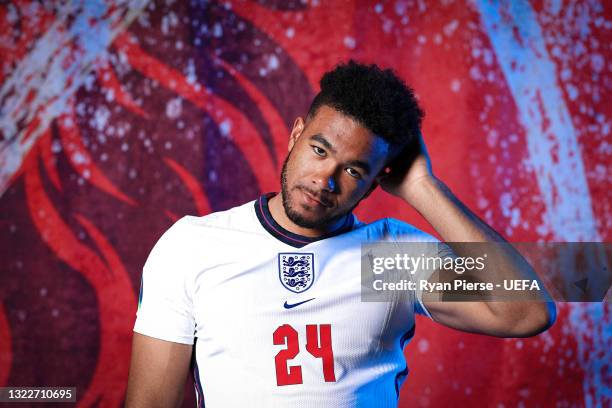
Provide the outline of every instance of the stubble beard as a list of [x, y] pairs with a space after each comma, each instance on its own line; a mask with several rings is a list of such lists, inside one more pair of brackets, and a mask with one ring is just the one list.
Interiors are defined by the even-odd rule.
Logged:
[[291, 199], [289, 192], [289, 187], [287, 181], [287, 167], [291, 152], [285, 159], [282, 167], [281, 176], [281, 197], [284, 210], [288, 218], [295, 224], [303, 228], [316, 229], [325, 229], [332, 224], [350, 212], [356, 205], [352, 207], [349, 211], [338, 215], [325, 216], [315, 220], [307, 219], [295, 209], [295, 205]]

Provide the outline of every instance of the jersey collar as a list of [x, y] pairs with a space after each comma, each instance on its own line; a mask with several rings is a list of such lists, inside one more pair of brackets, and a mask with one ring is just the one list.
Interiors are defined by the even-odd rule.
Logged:
[[300, 248], [310, 243], [335, 236], [351, 230], [354, 224], [354, 215], [350, 214], [346, 219], [345, 223], [341, 227], [330, 233], [317, 237], [308, 237], [291, 232], [285, 229], [276, 222], [269, 211], [268, 200], [277, 194], [273, 192], [262, 195], [255, 202], [255, 212], [259, 221], [264, 229], [277, 239], [285, 243], [294, 247]]

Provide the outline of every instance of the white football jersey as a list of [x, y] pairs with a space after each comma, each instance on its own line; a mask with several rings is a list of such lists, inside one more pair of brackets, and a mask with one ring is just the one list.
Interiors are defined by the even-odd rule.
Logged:
[[[194, 374], [198, 406], [216, 407], [396, 407], [400, 387], [408, 372], [402, 349], [415, 333], [415, 310], [428, 315], [418, 293], [409, 293], [408, 300], [393, 302], [361, 302], [361, 242], [392, 241], [437, 242], [436, 238], [395, 219], [383, 219], [370, 224], [361, 223], [352, 215], [338, 232], [316, 239], [309, 238], [289, 232], [274, 221], [267, 207], [268, 194], [256, 200], [229, 210], [200, 217], [185, 216], [166, 231], [153, 248], [144, 266], [140, 300], [134, 331], [162, 340], [195, 345]], [[418, 272], [416, 279], [427, 279], [424, 272]]]

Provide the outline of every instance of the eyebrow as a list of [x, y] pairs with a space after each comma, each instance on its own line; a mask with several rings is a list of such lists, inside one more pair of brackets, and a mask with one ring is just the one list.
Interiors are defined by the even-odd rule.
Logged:
[[315, 134], [310, 137], [311, 139], [316, 141], [320, 143], [334, 154], [337, 153], [333, 146], [332, 145], [325, 137], [320, 134]]
[[[314, 140], [320, 143], [334, 154], [337, 152], [332, 145], [325, 137], [320, 134], [315, 134], [310, 137], [311, 140]], [[371, 171], [371, 168], [369, 164], [361, 160], [352, 160], [348, 162], [347, 161], [347, 165], [358, 167], [360, 167], [365, 173], [369, 175]]]

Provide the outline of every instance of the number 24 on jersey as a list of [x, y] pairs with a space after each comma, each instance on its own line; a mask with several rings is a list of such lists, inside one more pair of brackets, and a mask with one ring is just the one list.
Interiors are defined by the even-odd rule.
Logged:
[[[300, 351], [300, 347], [298, 333], [291, 325], [285, 324], [276, 329], [273, 334], [273, 339], [274, 345], [286, 345], [285, 349], [279, 351], [275, 357], [275, 362], [277, 382], [278, 386], [290, 385], [303, 383], [302, 376], [302, 369], [300, 365], [290, 366], [289, 361], [297, 356]], [[319, 325], [306, 325], [306, 349], [313, 357], [322, 359], [323, 377], [326, 382], [335, 382], [334, 361], [332, 346], [331, 331], [331, 324], [323, 324]]]

